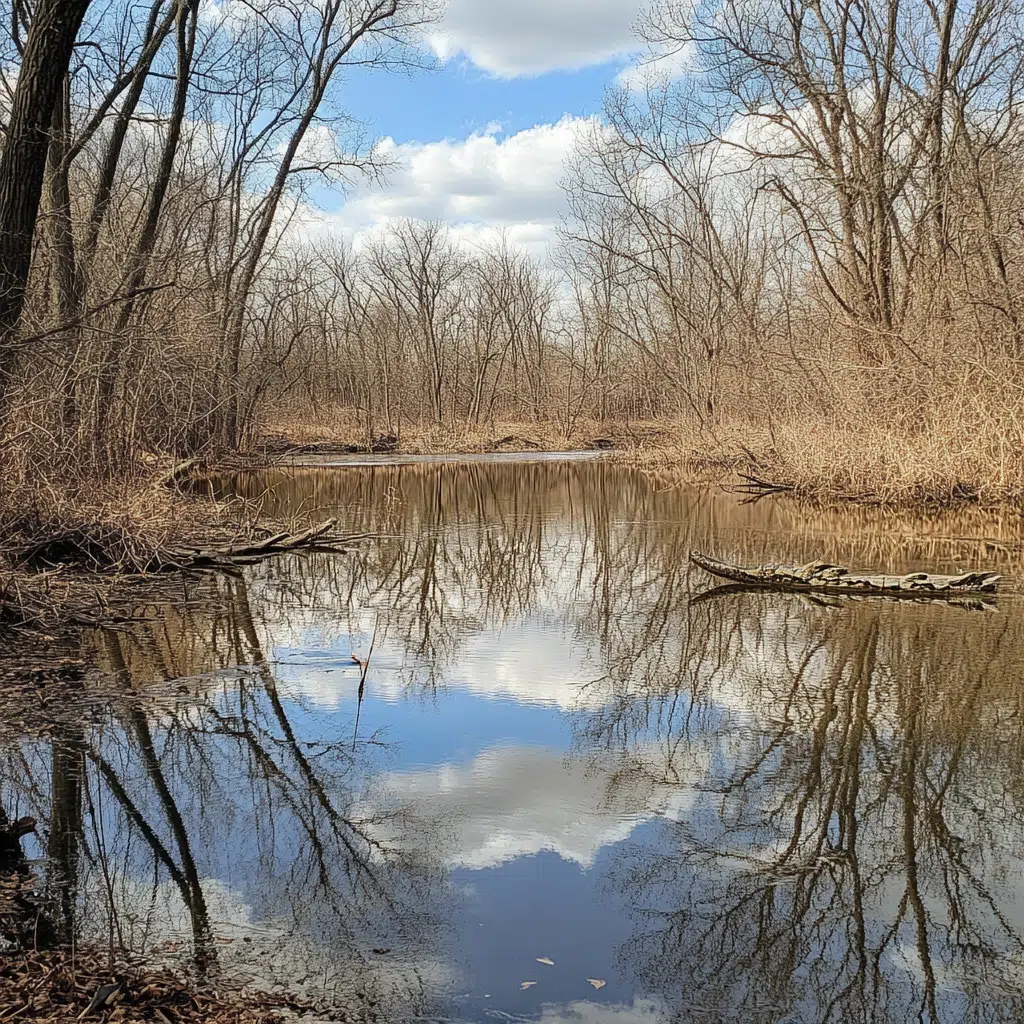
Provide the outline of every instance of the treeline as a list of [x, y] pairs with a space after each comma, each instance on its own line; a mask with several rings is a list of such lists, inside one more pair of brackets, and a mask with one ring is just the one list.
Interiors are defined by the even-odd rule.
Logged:
[[343, 410], [345, 424], [363, 438], [401, 433], [404, 427], [464, 424], [471, 428], [500, 422], [548, 422], [569, 435], [583, 419], [648, 418], [662, 413], [665, 403], [656, 368], [623, 345], [602, 344], [589, 315], [576, 316], [565, 275], [501, 238], [469, 248], [445, 224], [403, 219], [386, 225], [355, 250], [343, 241], [312, 242], [292, 251], [280, 267], [265, 276], [260, 302], [265, 316], [251, 319], [254, 341], [262, 351], [281, 355], [266, 359], [246, 398], [250, 425], [278, 417], [288, 423], [315, 422], [326, 426]]
[[[281, 246], [309, 188], [350, 176], [379, 174], [375, 152], [339, 102], [343, 79], [420, 63], [420, 30], [438, 15], [432, 0], [71, 0], [5, 0], [1, 87], [4, 133], [0, 170], [0, 405], [8, 454], [23, 472], [38, 472], [43, 464], [104, 475], [123, 473], [145, 452], [190, 451], [212, 443], [231, 446], [242, 440], [252, 387], [283, 354], [275, 350], [282, 293]], [[262, 332], [268, 309], [275, 323], [268, 340]]]
[[441, 11], [426, 0], [74, 0], [7, 0], [0, 180], [0, 399], [7, 455], [25, 472], [44, 463], [122, 474], [147, 453], [239, 445], [277, 419], [350, 420], [362, 434], [400, 433], [410, 425], [545, 421], [570, 434], [580, 420], [671, 418], [689, 442], [744, 450], [795, 478], [826, 478], [835, 489], [1003, 490], [1021, 483], [1024, 290], [1022, 275], [1024, 13], [1013, 0], [876, 0], [693, 4], [659, 0], [641, 24], [652, 58], [630, 89], [614, 89], [565, 174], [570, 211], [559, 245], [543, 263], [502, 239], [471, 248], [438, 223], [391, 222], [355, 248], [310, 230], [308, 210], [316, 190], [385, 171], [341, 102], [353, 76], [423, 63], [422, 31]]
[[[692, 424], [712, 438], [740, 430], [760, 461], [835, 490], [943, 494], [1014, 490], [1024, 483], [1021, 420], [1024, 295], [1021, 88], [1024, 83], [1023, 10], [1014, 2], [963, 4], [956, 0], [886, 0], [686, 3], [660, 0], [643, 26], [655, 60], [644, 92], [611, 94], [606, 109], [607, 125], [579, 155], [569, 188], [575, 223], [570, 242], [581, 273], [594, 287], [601, 324], [659, 367]], [[658, 76], [659, 63], [688, 69], [676, 84]]]

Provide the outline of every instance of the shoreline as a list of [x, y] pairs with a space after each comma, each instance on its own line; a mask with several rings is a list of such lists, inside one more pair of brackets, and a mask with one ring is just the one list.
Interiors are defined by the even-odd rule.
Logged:
[[257, 542], [285, 526], [264, 515], [258, 504], [210, 499], [194, 482], [236, 473], [412, 465], [575, 461], [599, 461], [635, 469], [661, 488], [685, 486], [716, 487], [732, 492], [738, 502], [786, 497], [796, 509], [872, 508], [883, 515], [942, 516], [963, 512], [1020, 521], [1024, 512], [1017, 490], [992, 488], [982, 494], [963, 488], [844, 492], [824, 480], [802, 480], [758, 461], [754, 453], [731, 444], [703, 450], [673, 443], [668, 429], [649, 426], [628, 432], [618, 429], [596, 437], [528, 436], [520, 430], [483, 444], [478, 436], [452, 446], [450, 434], [414, 433], [400, 440], [385, 438], [387, 450], [350, 451], [353, 446], [333, 440], [304, 443], [276, 440], [219, 458], [197, 459], [167, 467], [86, 501], [70, 498], [21, 525], [7, 523], [7, 544], [0, 570], [0, 630], [9, 635], [28, 634], [56, 639], [68, 631], [114, 624], [131, 615], [131, 607], [175, 586], [187, 566], [160, 573], [144, 567], [160, 551], [236, 542]]
[[203, 982], [184, 966], [166, 963], [154, 956], [129, 956], [98, 944], [26, 950], [6, 954], [0, 969], [0, 1002], [9, 1012], [6, 1017], [31, 1022], [89, 1019], [176, 1021], [180, 1024], [285, 1024], [305, 1016], [321, 1020], [345, 1021], [351, 1014], [318, 1005], [293, 993], [252, 988], [223, 975]]
[[655, 478], [660, 486], [689, 485], [721, 486], [743, 498], [754, 500], [771, 496], [785, 497], [809, 507], [867, 506], [895, 512], [930, 514], [969, 508], [1024, 517], [1024, 481], [1018, 486], [992, 481], [982, 485], [959, 481], [879, 480], [853, 488], [830, 476], [805, 472], [778, 460], [771, 460], [736, 441], [702, 446], [674, 442], [666, 429], [649, 427], [631, 435], [617, 429], [598, 439], [548, 438], [518, 448], [477, 440], [454, 446], [429, 433], [415, 433], [394, 443], [363, 445], [339, 441], [281, 442], [261, 444], [209, 465], [209, 475], [250, 470], [336, 468], [365, 466], [442, 463], [605, 459], [610, 462], [635, 468]]

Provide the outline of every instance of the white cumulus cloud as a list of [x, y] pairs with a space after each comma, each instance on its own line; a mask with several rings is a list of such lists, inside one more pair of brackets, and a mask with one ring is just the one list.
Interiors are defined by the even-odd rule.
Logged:
[[669, 786], [654, 781], [662, 772], [664, 752], [653, 747], [636, 750], [630, 763], [609, 756], [592, 762], [566, 758], [562, 753], [544, 749], [507, 746], [489, 749], [466, 765], [444, 764], [425, 769], [392, 773], [384, 778], [384, 790], [405, 805], [417, 807], [421, 815], [440, 824], [430, 835], [441, 836], [439, 851], [450, 867], [485, 869], [548, 850], [585, 868], [591, 867], [600, 848], [627, 839], [638, 825], [659, 815], [678, 820], [689, 812], [698, 797], [696, 784], [706, 771], [710, 754], [702, 750], [696, 755], [693, 777]]
[[643, 0], [450, 0], [446, 16], [430, 39], [431, 46], [442, 61], [463, 55], [479, 68], [498, 76], [509, 78], [524, 75], [535, 75], [556, 70], [574, 70], [629, 56], [639, 48], [634, 26], [644, 6]]
[[504, 232], [511, 242], [543, 255], [566, 209], [562, 186], [568, 159], [583, 133], [592, 129], [597, 119], [567, 116], [552, 124], [541, 124], [503, 138], [497, 125], [463, 139], [398, 144], [389, 138], [382, 141], [379, 152], [393, 164], [386, 184], [354, 190], [337, 213], [312, 215], [303, 226], [305, 230], [338, 230], [355, 240], [398, 218], [444, 221], [468, 242], [481, 242]]

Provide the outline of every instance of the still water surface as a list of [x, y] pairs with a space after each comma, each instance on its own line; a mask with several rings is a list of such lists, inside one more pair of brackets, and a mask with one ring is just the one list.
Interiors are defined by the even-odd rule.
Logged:
[[200, 952], [213, 968], [299, 989], [365, 1019], [644, 1021], [1012, 1021], [1024, 1018], [1024, 627], [1014, 593], [980, 607], [744, 592], [706, 595], [711, 581], [686, 565], [691, 547], [739, 561], [827, 559], [894, 570], [1016, 567], [1011, 527], [992, 522], [909, 522], [866, 513], [811, 513], [781, 502], [745, 505], [718, 490], [665, 487], [614, 463], [542, 461], [361, 467], [247, 475], [218, 483], [220, 494], [240, 493], [279, 515], [337, 516], [348, 531], [383, 535], [346, 555], [289, 556], [183, 590], [182, 600], [148, 610], [145, 622], [88, 639], [89, 720], [59, 714], [42, 734], [8, 742], [3, 761], [3, 807], [40, 819], [39, 872], [65, 893], [64, 914], [78, 934], [173, 958]]

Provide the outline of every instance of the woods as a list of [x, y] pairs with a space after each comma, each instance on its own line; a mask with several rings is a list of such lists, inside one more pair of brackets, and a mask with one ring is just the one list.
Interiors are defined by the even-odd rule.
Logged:
[[357, 442], [425, 427], [463, 429], [530, 422], [569, 438], [581, 423], [662, 422], [683, 457], [741, 458], [797, 490], [898, 500], [1018, 500], [1022, 481], [1021, 90], [1023, 13], [1012, 0], [965, 6], [958, 0], [687, 4], [660, 0], [639, 24], [651, 59], [633, 81], [607, 90], [603, 118], [587, 122], [563, 179], [569, 208], [558, 243], [544, 258], [495, 233], [474, 244], [447, 223], [392, 218], [356, 240], [322, 228], [316, 207], [353, 184], [387, 181], [387, 157], [346, 110], [347, 90], [381, 75], [426, 67], [433, 59], [424, 39], [444, 10], [432, 0], [146, 0], [8, 3], [4, 18], [3, 149], [0, 159], [0, 397], [5, 488], [82, 487], [144, 475], [153, 461], [235, 449], [282, 425], [348, 431]]
[[8, 425], [5, 449], [14, 477], [38, 475], [47, 463], [63, 475], [101, 479], [134, 474], [146, 453], [188, 454], [210, 445], [237, 446], [253, 392], [259, 395], [263, 362], [278, 363], [281, 355], [262, 346], [258, 328], [292, 264], [284, 253], [288, 225], [312, 184], [377, 173], [376, 157], [344, 110], [338, 81], [353, 67], [387, 70], [420, 63], [419, 30], [437, 15], [430, 4], [400, 0], [337, 0], [203, 4], [198, 0], [9, 4], [3, 90], [7, 118], [0, 174], [0, 269], [3, 273], [2, 350]]

